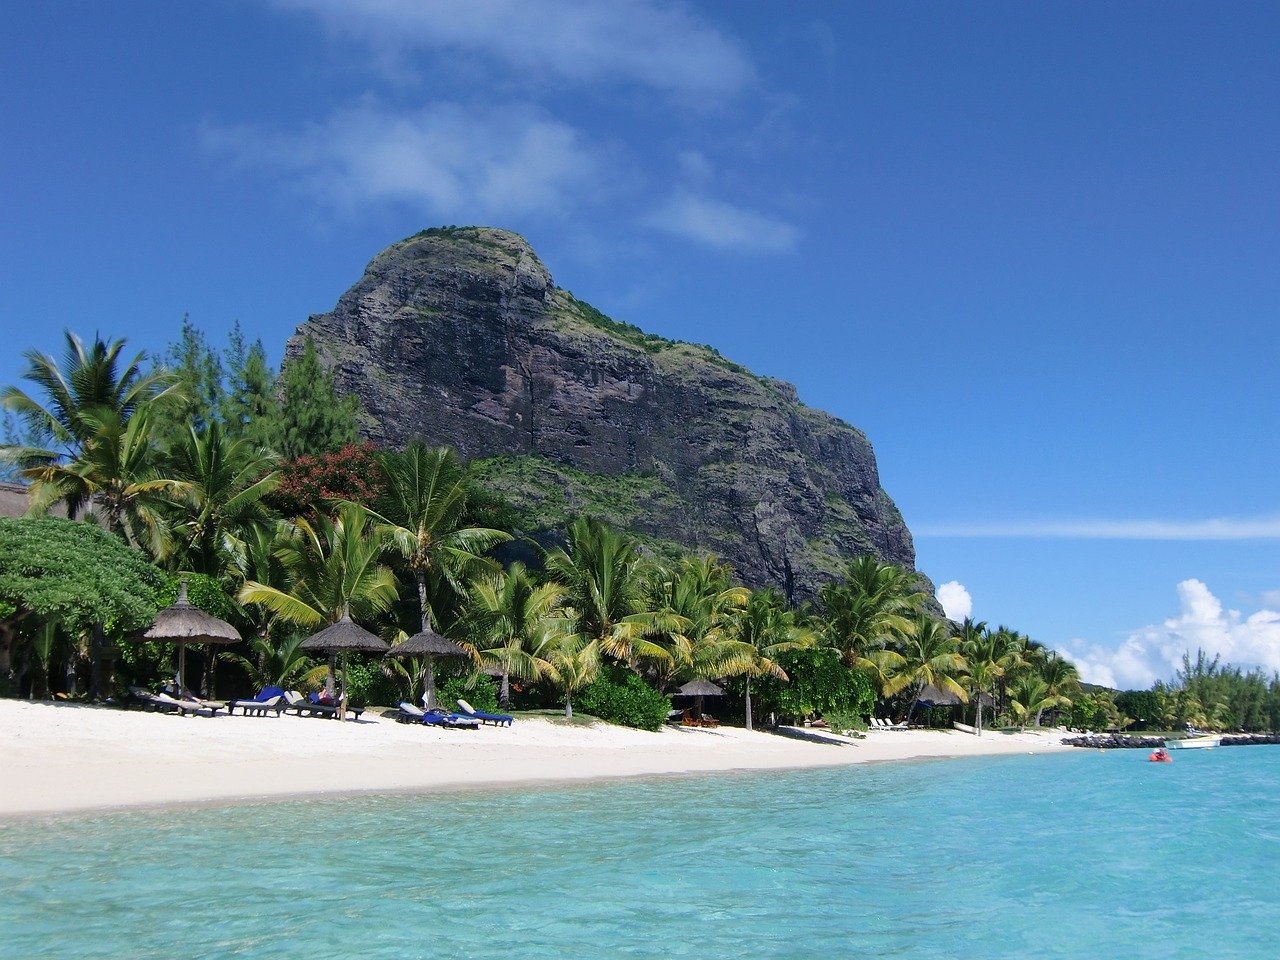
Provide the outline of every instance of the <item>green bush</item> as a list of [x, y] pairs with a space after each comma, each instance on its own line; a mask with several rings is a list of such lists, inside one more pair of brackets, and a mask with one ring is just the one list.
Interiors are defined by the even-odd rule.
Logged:
[[496, 686], [490, 678], [482, 676], [475, 680], [474, 686], [468, 686], [471, 675], [437, 677], [436, 699], [439, 706], [452, 710], [457, 708], [457, 699], [464, 699], [479, 712], [498, 713], [498, 706]]
[[620, 667], [612, 667], [604, 672], [593, 682], [573, 696], [574, 709], [608, 722], [645, 730], [656, 731], [664, 724], [672, 707], [669, 698], [653, 688], [631, 670]]
[[755, 711], [762, 715], [774, 712], [783, 717], [802, 718], [815, 713], [846, 716], [853, 714], [864, 717], [869, 716], [875, 701], [874, 689], [866, 676], [843, 665], [839, 651], [829, 648], [813, 648], [785, 652], [777, 660], [790, 678], [786, 681], [767, 676], [753, 682], [753, 696]]

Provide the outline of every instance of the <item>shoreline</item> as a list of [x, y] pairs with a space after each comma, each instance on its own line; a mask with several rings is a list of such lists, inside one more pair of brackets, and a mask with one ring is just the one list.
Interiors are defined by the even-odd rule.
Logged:
[[652, 733], [605, 725], [561, 725], [543, 719], [520, 718], [512, 728], [485, 727], [477, 731], [449, 731], [402, 724], [377, 716], [347, 723], [295, 717], [179, 717], [77, 704], [0, 700], [0, 827], [41, 820], [196, 806], [231, 806], [324, 797], [431, 794], [481, 790], [539, 789], [620, 781], [815, 769], [916, 760], [1074, 751], [1061, 743], [1062, 730], [976, 736], [948, 730], [870, 731], [864, 740], [818, 743], [733, 727], [691, 730], [668, 728]]

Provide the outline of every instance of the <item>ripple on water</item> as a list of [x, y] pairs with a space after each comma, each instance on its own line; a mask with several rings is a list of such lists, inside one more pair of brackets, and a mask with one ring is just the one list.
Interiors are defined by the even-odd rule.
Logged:
[[144, 958], [261, 956], [286, 950], [377, 958], [773, 958], [832, 956], [1022, 958], [1227, 958], [1275, 954], [1276, 939], [1280, 749], [1255, 746], [1180, 756], [1173, 765], [1149, 765], [1135, 751], [999, 758], [460, 795], [316, 800], [227, 808], [175, 810], [16, 826], [0, 832], [0, 937], [6, 955]]

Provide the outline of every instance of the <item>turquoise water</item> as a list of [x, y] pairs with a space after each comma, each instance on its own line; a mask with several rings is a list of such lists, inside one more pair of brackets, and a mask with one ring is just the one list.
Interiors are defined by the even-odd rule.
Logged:
[[147, 958], [261, 956], [536, 960], [613, 957], [782, 958], [1196, 958], [1271, 957], [1280, 945], [1280, 748], [1252, 746], [1179, 755], [1174, 764], [1148, 764], [1138, 751], [967, 760], [449, 796], [342, 799], [125, 814], [90, 819], [12, 824], [0, 831], [0, 954], [6, 957]]

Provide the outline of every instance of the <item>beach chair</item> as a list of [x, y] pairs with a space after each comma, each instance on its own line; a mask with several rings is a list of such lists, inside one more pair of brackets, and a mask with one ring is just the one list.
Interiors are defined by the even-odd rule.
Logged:
[[494, 714], [478, 711], [465, 700], [459, 698], [456, 703], [464, 716], [478, 720], [482, 723], [487, 723], [499, 726], [511, 726], [514, 720], [513, 716], [502, 714]]
[[898, 731], [899, 730], [907, 730], [912, 728], [904, 721], [895, 723], [888, 720], [881, 720], [881, 729]]
[[399, 723], [415, 723], [420, 724], [424, 722], [424, 711], [407, 701], [403, 701], [399, 703], [396, 719]]
[[706, 728], [717, 728], [720, 724], [717, 719], [709, 715], [704, 714], [700, 719], [700, 726]]
[[443, 727], [447, 729], [479, 729], [480, 724], [478, 720], [437, 708], [424, 711], [422, 722], [426, 725]]
[[229, 702], [227, 706], [229, 715], [234, 715], [236, 708], [241, 708], [243, 716], [265, 716], [273, 710], [278, 719], [287, 705], [283, 689], [276, 687], [265, 687], [258, 695], [251, 699], [239, 699]]
[[292, 712], [301, 717], [306, 716], [310, 717], [335, 718], [339, 715], [337, 705], [322, 704], [312, 701], [297, 691], [287, 691], [284, 696], [286, 704], [284, 712]]
[[207, 712], [209, 716], [215, 716], [218, 710], [225, 709], [225, 704], [217, 702], [178, 699], [165, 692], [161, 692], [154, 695], [155, 700], [160, 704], [171, 707], [183, 716], [196, 715]]
[[173, 713], [179, 712], [177, 708], [173, 703], [160, 699], [155, 693], [140, 687], [130, 686], [126, 706], [135, 706], [147, 711]]

